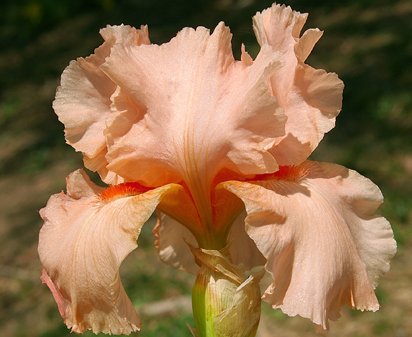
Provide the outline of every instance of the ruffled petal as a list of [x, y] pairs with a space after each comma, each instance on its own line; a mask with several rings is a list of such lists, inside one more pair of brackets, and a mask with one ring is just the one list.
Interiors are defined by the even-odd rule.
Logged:
[[141, 227], [154, 211], [164, 194], [176, 186], [170, 185], [148, 191], [138, 195], [114, 195], [102, 194], [101, 188], [95, 186], [83, 172], [77, 171], [67, 177], [67, 194], [61, 193], [52, 196], [47, 205], [40, 213], [44, 221], [40, 234], [38, 251], [43, 268], [42, 279], [48, 286], [52, 292], [66, 325], [75, 332], [82, 332], [89, 329], [96, 333], [100, 332], [118, 334], [128, 334], [139, 329], [140, 321], [121, 283], [119, 275], [119, 266], [127, 255], [137, 247], [136, 241], [139, 235]]
[[270, 178], [252, 183], [232, 181], [221, 184], [244, 201], [247, 210], [246, 227], [247, 232], [267, 260], [266, 267], [273, 277], [273, 283], [265, 292], [264, 299], [291, 316], [298, 315], [308, 318], [325, 329], [328, 327], [328, 319], [338, 319], [341, 306], [345, 304], [361, 310], [377, 310], [379, 306], [374, 292], [378, 276], [389, 270], [389, 260], [395, 254], [396, 246], [390, 225], [384, 218], [374, 214], [382, 201], [382, 196], [378, 188], [371, 181], [355, 172], [334, 164], [311, 162], [306, 162], [299, 166], [283, 168]]
[[127, 45], [139, 45], [143, 43], [149, 43], [147, 27], [142, 27], [140, 31], [128, 26], [108, 26], [100, 32], [105, 41], [92, 55], [86, 58], [80, 58], [70, 63], [63, 73], [61, 79], [61, 85], [57, 91], [53, 107], [60, 120], [65, 126], [65, 134], [67, 142], [77, 150], [83, 153], [85, 160], [85, 165], [92, 170], [98, 171], [106, 182], [112, 182], [113, 177], [107, 172], [105, 155], [107, 151], [105, 133], [107, 119], [118, 112], [112, 110], [111, 96], [115, 93], [116, 84], [105, 74], [99, 68], [109, 54], [112, 47], [117, 43]]
[[300, 33], [308, 15], [293, 11], [290, 7], [275, 4], [270, 8], [259, 13], [253, 18], [255, 33], [259, 42], [262, 47], [270, 45], [275, 53], [280, 53], [281, 66], [276, 69], [271, 77], [273, 93], [284, 110], [287, 117], [284, 136], [279, 137], [271, 151], [279, 165], [287, 165], [298, 164], [304, 161], [317, 146], [324, 134], [334, 127], [335, 119], [341, 108], [343, 84], [336, 74], [315, 69], [303, 63], [323, 33], [317, 29], [308, 29], [300, 38]]
[[224, 167], [243, 174], [271, 172], [277, 169], [277, 164], [268, 150], [273, 144], [275, 138], [284, 134], [284, 116], [271, 92], [267, 79], [279, 64], [269, 47], [263, 48], [254, 62], [243, 53], [243, 61], [234, 61], [230, 44], [231, 34], [223, 24], [219, 24], [211, 35], [203, 26], [195, 29], [185, 28], [167, 44], [134, 47], [118, 45], [114, 47], [102, 68], [119, 87], [148, 109], [142, 119], [130, 121], [133, 125], [129, 132], [123, 136], [116, 135], [117, 123], [111, 124], [108, 133], [112, 143], [109, 150], [110, 169], [131, 180], [141, 181], [151, 186], [183, 180], [187, 183], [195, 199], [197, 194], [209, 195], [209, 186], [215, 174]]

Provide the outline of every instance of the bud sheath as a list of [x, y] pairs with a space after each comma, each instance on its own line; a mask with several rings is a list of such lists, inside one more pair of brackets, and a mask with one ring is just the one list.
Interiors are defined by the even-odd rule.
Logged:
[[254, 337], [260, 320], [260, 309], [261, 298], [259, 284], [263, 271], [246, 273], [240, 268], [232, 264], [227, 254], [223, 251], [210, 250], [191, 248], [200, 267], [192, 292], [192, 299], [193, 311], [198, 337]]

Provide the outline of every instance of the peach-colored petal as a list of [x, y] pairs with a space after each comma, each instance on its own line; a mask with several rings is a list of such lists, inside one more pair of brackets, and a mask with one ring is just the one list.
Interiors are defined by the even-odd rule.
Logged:
[[183, 186], [179, 186], [165, 196], [162, 200], [158, 207], [159, 211], [160, 211], [175, 219], [182, 224], [187, 228], [193, 233], [199, 237], [203, 235], [205, 228], [204, 229], [200, 220], [198, 212], [188, 191]]
[[112, 47], [117, 43], [125, 45], [138, 45], [144, 43], [149, 44], [147, 27], [137, 30], [129, 26], [108, 26], [100, 32], [105, 41], [92, 55], [86, 58], [80, 58], [70, 63], [63, 73], [61, 79], [61, 85], [57, 91], [53, 107], [60, 120], [65, 126], [65, 134], [67, 142], [77, 150], [83, 153], [85, 157], [85, 165], [89, 168], [101, 172], [102, 176], [107, 182], [111, 182], [113, 177], [109, 175], [106, 168], [107, 164], [105, 157], [107, 151], [104, 131], [106, 127], [107, 119], [118, 112], [112, 110], [111, 96], [115, 93], [116, 84], [105, 74], [99, 68], [109, 54]]
[[[174, 267], [196, 275], [199, 268], [196, 264], [190, 247], [198, 247], [198, 243], [191, 232], [179, 222], [164, 214], [160, 214], [156, 225], [153, 232], [156, 239], [156, 247], [162, 261]], [[232, 225], [227, 239], [229, 255], [233, 263], [245, 270], [250, 270], [257, 266], [263, 266], [266, 260], [257, 248], [255, 244], [246, 233], [245, 228], [245, 219], [246, 215], [244, 212], [236, 218]]]
[[[236, 220], [240, 213], [244, 210], [244, 206], [240, 199], [238, 198], [230, 192], [222, 188], [213, 188], [212, 195], [211, 195], [213, 210], [213, 230], [217, 237], [218, 233], [225, 237], [226, 237], [231, 224]], [[232, 173], [227, 174], [220, 172], [213, 184], [215, 186], [222, 181], [233, 180], [237, 180], [239, 177], [232, 175]]]
[[70, 197], [75, 199], [79, 199], [83, 197], [91, 197], [100, 193], [103, 192], [104, 188], [94, 184], [83, 170], [79, 169], [71, 173], [66, 179], [66, 183], [67, 193]]
[[107, 132], [112, 141], [108, 154], [109, 168], [129, 180], [141, 181], [150, 186], [157, 186], [168, 182], [185, 181], [205, 222], [211, 222], [211, 215], [203, 210], [210, 209], [209, 195], [211, 181], [218, 171], [225, 167], [242, 174], [272, 172], [277, 169], [277, 164], [268, 150], [273, 144], [275, 138], [284, 134], [284, 117], [270, 91], [268, 78], [278, 65], [276, 57], [268, 46], [264, 47], [253, 63], [243, 52], [243, 61], [234, 61], [230, 44], [231, 34], [223, 24], [219, 24], [211, 35], [207, 29], [200, 27], [195, 30], [185, 28], [167, 44], [134, 47], [118, 45], [114, 47], [102, 68], [119, 87], [148, 109], [143, 118], [134, 122], [133, 127], [123, 136], [116, 135], [118, 124], [114, 121]]
[[228, 246], [231, 259], [234, 264], [246, 270], [250, 270], [255, 267], [265, 265], [266, 260], [261, 253], [257, 248], [254, 242], [247, 234], [245, 228], [245, 221], [246, 213], [242, 212], [236, 219], [233, 223], [230, 230], [227, 241], [228, 241]]
[[255, 33], [259, 42], [262, 47], [268, 45], [272, 47], [274, 52], [281, 54], [280, 59], [281, 65], [272, 73], [271, 81], [273, 93], [284, 110], [287, 117], [284, 136], [279, 137], [271, 151], [279, 165], [299, 164], [304, 161], [317, 146], [324, 134], [334, 127], [335, 119], [341, 108], [343, 84], [336, 74], [314, 69], [304, 63], [316, 43], [323, 33], [317, 29], [309, 29], [300, 37], [301, 30], [306, 21], [307, 15], [294, 11], [289, 7], [275, 4], [270, 8], [256, 14], [253, 19]]
[[329, 320], [338, 318], [341, 306], [345, 304], [361, 310], [377, 310], [379, 305], [374, 292], [378, 276], [389, 269], [389, 260], [397, 250], [390, 225], [384, 218], [374, 214], [382, 201], [382, 196], [378, 188], [371, 181], [355, 172], [340, 166], [326, 163], [306, 162], [299, 166], [284, 170], [277, 177], [252, 183], [238, 182], [226, 182], [221, 184], [244, 201], [248, 215], [246, 219], [246, 230], [267, 260], [266, 269], [272, 274], [273, 282], [264, 295], [265, 300], [290, 315], [300, 315], [327, 329]]
[[140, 321], [121, 283], [118, 270], [123, 259], [137, 246], [136, 241], [142, 226], [153, 212], [164, 194], [175, 186], [169, 185], [134, 196], [122, 196], [105, 199], [100, 197], [101, 188], [94, 185], [83, 172], [76, 171], [67, 178], [67, 194], [62, 193], [51, 196], [47, 205], [40, 213], [44, 221], [40, 234], [38, 250], [43, 267], [42, 280], [47, 284], [56, 300], [61, 314], [67, 326], [75, 332], [82, 332], [89, 329], [96, 333], [101, 332], [119, 334], [128, 334], [139, 329]]
[[43, 283], [47, 285], [53, 296], [58, 307], [59, 312], [61, 316], [65, 321], [66, 319], [66, 308], [69, 304], [68, 302], [56, 287], [44, 268], [43, 270], [42, 269], [41, 278], [40, 276], [42, 283]]
[[304, 62], [310, 54], [314, 47], [317, 42], [319, 41], [323, 34], [323, 32], [318, 29], [308, 29], [301, 36], [296, 44], [295, 49], [296, 56], [299, 61]]
[[195, 262], [194, 257], [189, 246], [198, 247], [196, 240], [192, 233], [187, 228], [177, 221], [164, 214], [159, 214], [158, 221], [153, 231], [155, 238], [156, 238], [155, 245], [158, 251], [159, 256], [162, 261], [174, 267], [196, 275], [199, 269]]

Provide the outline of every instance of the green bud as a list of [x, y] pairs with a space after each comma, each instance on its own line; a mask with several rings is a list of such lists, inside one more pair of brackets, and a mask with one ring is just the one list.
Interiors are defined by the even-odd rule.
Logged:
[[263, 274], [263, 269], [248, 273], [231, 263], [228, 256], [225, 251], [208, 250], [192, 248], [193, 253], [200, 268], [192, 292], [192, 301], [194, 318], [197, 330], [197, 337], [254, 337], [260, 320], [260, 309], [261, 298], [259, 282]]

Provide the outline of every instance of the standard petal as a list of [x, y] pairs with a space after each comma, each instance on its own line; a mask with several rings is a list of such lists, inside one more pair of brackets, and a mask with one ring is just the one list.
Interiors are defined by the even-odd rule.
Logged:
[[308, 15], [293, 11], [290, 7], [275, 4], [270, 8], [258, 14], [253, 18], [255, 33], [259, 42], [262, 47], [268, 45], [272, 47], [274, 53], [280, 53], [280, 60], [281, 64], [274, 72], [271, 77], [271, 82], [274, 95], [285, 112], [287, 119], [285, 127], [285, 135], [278, 138], [271, 151], [279, 165], [287, 165], [298, 164], [304, 161], [317, 146], [324, 134], [332, 129], [335, 123], [335, 118], [341, 109], [343, 84], [336, 74], [314, 69], [304, 63], [316, 43], [323, 33], [317, 29], [308, 29], [300, 38], [300, 33]]
[[[182, 180], [186, 182], [200, 212], [204, 218], [211, 216], [209, 199], [211, 180], [224, 167], [243, 174], [271, 172], [277, 170], [277, 164], [268, 150], [273, 145], [274, 139], [284, 133], [284, 117], [269, 89], [268, 78], [278, 65], [277, 60], [269, 47], [263, 49], [255, 61], [247, 60], [235, 61], [232, 54], [230, 41], [231, 33], [220, 23], [211, 35], [207, 29], [200, 27], [195, 30], [186, 28], [167, 44], [133, 47], [116, 45], [102, 68], [119, 87], [148, 109], [142, 120], [135, 121], [130, 131], [123, 136], [116, 136], [117, 122], [109, 126], [108, 135], [112, 140], [108, 155], [110, 163], [109, 168], [129, 180], [138, 180], [152, 186]], [[206, 199], [206, 205], [201, 204]]]
[[76, 171], [67, 178], [68, 194], [61, 193], [52, 196], [47, 205], [40, 213], [44, 221], [40, 234], [38, 251], [43, 268], [42, 279], [52, 291], [66, 325], [75, 332], [82, 332], [89, 329], [96, 333], [100, 332], [118, 334], [128, 334], [139, 329], [140, 321], [121, 283], [119, 275], [119, 267], [124, 258], [137, 246], [136, 242], [142, 226], [153, 212], [165, 193], [176, 186], [170, 185], [148, 191], [134, 196], [127, 193], [125, 195], [101, 194], [101, 188], [95, 186], [81, 171]]
[[248, 215], [246, 219], [247, 232], [267, 260], [266, 269], [272, 274], [273, 282], [264, 295], [265, 300], [291, 316], [298, 315], [308, 318], [325, 329], [328, 327], [328, 320], [338, 318], [341, 307], [345, 304], [361, 310], [377, 310], [379, 306], [374, 291], [378, 276], [389, 270], [389, 261], [396, 251], [396, 245], [390, 225], [384, 218], [376, 215], [376, 210], [382, 202], [382, 196], [378, 188], [371, 181], [355, 172], [338, 165], [313, 162], [306, 162], [299, 166], [283, 168], [270, 178], [252, 183], [238, 182], [227, 182], [221, 184], [244, 201]]
[[85, 166], [100, 173], [106, 182], [111, 182], [112, 177], [106, 171], [107, 162], [105, 158], [106, 150], [106, 139], [104, 134], [107, 119], [118, 112], [112, 110], [111, 96], [115, 93], [116, 85], [99, 68], [109, 54], [114, 44], [138, 45], [144, 43], [149, 43], [147, 27], [137, 30], [129, 26], [108, 26], [100, 32], [105, 41], [92, 55], [86, 58], [80, 58], [70, 63], [63, 73], [61, 79], [61, 85], [57, 91], [53, 107], [60, 120], [65, 126], [65, 134], [67, 142], [77, 150], [83, 153], [85, 157]]

